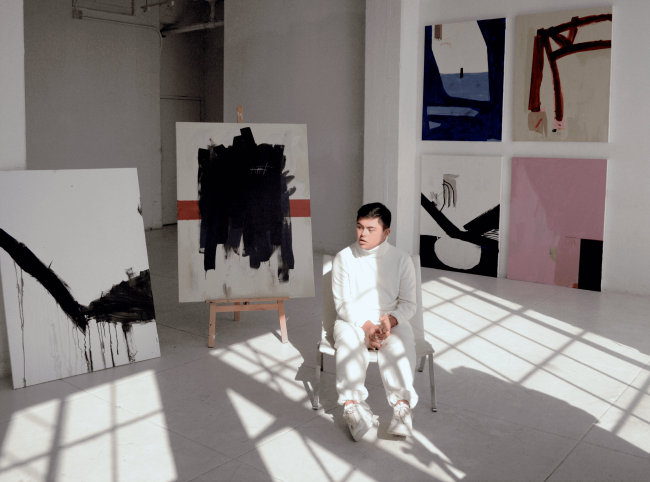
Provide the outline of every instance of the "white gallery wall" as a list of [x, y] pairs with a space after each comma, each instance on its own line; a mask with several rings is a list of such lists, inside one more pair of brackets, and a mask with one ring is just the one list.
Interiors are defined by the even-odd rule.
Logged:
[[355, 240], [354, 230], [356, 211], [362, 204], [363, 166], [364, 72], [364, 44], [365, 0], [248, 0], [225, 2], [224, 26], [224, 122], [236, 122], [236, 106], [243, 105], [245, 123], [307, 124], [311, 191], [311, 209], [314, 248], [319, 251], [336, 252]]
[[[26, 168], [25, 101], [23, 15], [23, 0], [2, 0], [0, 6], [0, 170], [20, 170]], [[10, 368], [8, 344], [2, 290], [0, 285], [0, 379], [11, 374]]]
[[[137, 167], [145, 228], [161, 227], [160, 78], [160, 35], [153, 29], [73, 19], [71, 0], [29, 0], [24, 5], [26, 114], [27, 118], [27, 169], [60, 169]], [[136, 17], [105, 14], [95, 11], [83, 10], [88, 15], [158, 27], [158, 8], [152, 8], [146, 14], [136, 7]]]
[[[564, 157], [609, 159], [608, 171], [603, 263], [603, 290], [621, 291], [645, 295], [650, 295], [650, 257], [647, 253], [647, 241], [650, 237], [650, 224], [647, 220], [650, 207], [647, 183], [650, 173], [650, 139], [644, 121], [644, 114], [650, 110], [650, 98], [647, 94], [647, 80], [650, 76], [650, 65], [645, 46], [650, 45], [650, 31], [644, 26], [650, 15], [650, 3], [646, 0], [612, 0], [605, 2], [590, 0], [454, 0], [401, 0], [400, 69], [399, 88], [388, 91], [372, 91], [366, 78], [366, 102], [387, 102], [386, 95], [392, 95], [399, 103], [396, 109], [402, 117], [406, 112], [410, 117], [400, 122], [398, 132], [392, 134], [398, 144], [399, 157], [390, 161], [393, 165], [387, 181], [399, 187], [397, 194], [396, 245], [412, 253], [419, 251], [419, 177], [422, 154], [493, 156], [504, 156], [501, 205], [502, 224], [500, 262], [500, 276], [506, 275], [511, 163], [512, 157]], [[613, 5], [613, 19], [610, 137], [609, 143], [541, 143], [512, 141], [515, 16], [520, 15], [606, 5]], [[424, 38], [424, 26], [429, 25], [494, 18], [507, 18], [505, 73], [503, 142], [491, 143], [443, 141], [421, 141]], [[368, 9], [376, 9], [389, 0], [367, 0]], [[366, 119], [366, 142], [386, 142], [385, 138], [368, 139], [368, 123], [375, 120]], [[366, 171], [373, 168], [373, 160], [366, 155], [363, 166]], [[366, 68], [370, 69], [368, 52], [374, 46], [366, 44]], [[364, 191], [375, 189], [376, 185], [365, 183]]]

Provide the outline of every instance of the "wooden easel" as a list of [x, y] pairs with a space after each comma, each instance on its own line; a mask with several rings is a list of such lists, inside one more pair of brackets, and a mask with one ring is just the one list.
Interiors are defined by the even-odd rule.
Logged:
[[[290, 298], [287, 297], [279, 298], [242, 299], [222, 300], [209, 300], [205, 302], [210, 304], [210, 319], [209, 330], [208, 347], [214, 348], [216, 315], [219, 312], [234, 312], [234, 321], [240, 321], [240, 311], [278, 310], [281, 333], [281, 339], [282, 343], [288, 343], [288, 338], [284, 302]], [[224, 303], [234, 303], [234, 305], [224, 305]], [[264, 302], [261, 304], [251, 304], [251, 303]]]
[[[240, 312], [245, 311], [278, 310], [281, 333], [281, 341], [283, 344], [288, 342], [288, 337], [286, 325], [286, 320], [284, 302], [290, 298], [286, 297], [281, 297], [277, 298], [243, 299], [221, 300], [207, 300], [206, 303], [210, 303], [210, 317], [208, 347], [214, 347], [215, 335], [216, 312], [234, 312], [234, 321], [240, 321]], [[243, 123], [243, 106], [237, 106], [237, 123]], [[234, 303], [234, 305], [224, 305], [224, 303]], [[261, 304], [252, 304], [250, 303], [266, 302]]]

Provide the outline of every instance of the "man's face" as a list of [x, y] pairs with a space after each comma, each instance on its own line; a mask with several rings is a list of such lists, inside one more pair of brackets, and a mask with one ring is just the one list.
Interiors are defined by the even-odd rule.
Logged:
[[357, 222], [357, 239], [362, 249], [370, 250], [376, 247], [384, 241], [390, 233], [390, 229], [384, 229], [379, 221], [379, 218], [366, 219], [364, 218], [359, 218]]

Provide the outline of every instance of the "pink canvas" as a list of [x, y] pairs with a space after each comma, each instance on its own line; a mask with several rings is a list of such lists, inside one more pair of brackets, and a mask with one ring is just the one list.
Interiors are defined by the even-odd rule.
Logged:
[[580, 258], [580, 240], [603, 240], [607, 161], [600, 159], [526, 158], [512, 158], [512, 169], [509, 248], [508, 261], [508, 278], [564, 286], [577, 287]]

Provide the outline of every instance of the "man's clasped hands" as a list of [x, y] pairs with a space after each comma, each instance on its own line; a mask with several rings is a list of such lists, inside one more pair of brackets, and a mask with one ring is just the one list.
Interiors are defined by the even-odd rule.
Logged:
[[384, 315], [379, 318], [379, 325], [368, 320], [361, 326], [367, 337], [370, 348], [377, 350], [382, 347], [382, 342], [386, 340], [390, 335], [391, 328], [397, 325], [397, 321], [395, 317], [391, 315]]

